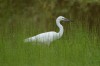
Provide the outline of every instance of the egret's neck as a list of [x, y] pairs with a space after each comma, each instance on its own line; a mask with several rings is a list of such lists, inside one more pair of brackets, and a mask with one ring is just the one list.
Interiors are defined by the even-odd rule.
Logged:
[[63, 27], [60, 23], [60, 20], [56, 20], [56, 23], [59, 28], [60, 29], [58, 33], [60, 37], [63, 35], [63, 31], [64, 31]]

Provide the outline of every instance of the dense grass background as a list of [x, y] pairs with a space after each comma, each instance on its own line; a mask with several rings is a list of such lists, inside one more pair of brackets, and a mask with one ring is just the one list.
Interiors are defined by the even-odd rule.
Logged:
[[[100, 66], [100, 1], [98, 0], [29, 0], [1, 0], [0, 3], [0, 66]], [[23, 40], [28, 37], [33, 36], [39, 33], [50, 31], [59, 31], [58, 27], [56, 26], [55, 19], [60, 15], [64, 16], [67, 18], [71, 20], [73, 20], [73, 22], [67, 23], [62, 23], [62, 24], [64, 27], [64, 34], [62, 38], [53, 42], [49, 47], [45, 45], [34, 45], [31, 43], [24, 43]]]

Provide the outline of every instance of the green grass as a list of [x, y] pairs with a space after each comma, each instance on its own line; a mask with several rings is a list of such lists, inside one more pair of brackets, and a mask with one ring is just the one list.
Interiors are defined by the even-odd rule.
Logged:
[[[46, 0], [42, 1], [38, 0], [38, 2], [32, 1], [31, 6], [30, 5], [29, 6], [30, 2], [27, 4], [27, 0], [24, 1], [26, 2], [21, 1], [19, 4], [19, 1], [15, 0], [14, 4], [11, 4], [12, 2], [9, 1], [9, 3], [10, 5], [7, 4], [8, 2], [4, 1], [2, 3], [2, 8], [0, 12], [0, 13], [2, 16], [0, 19], [0, 66], [100, 66], [100, 34], [99, 36], [100, 30], [99, 32], [100, 26], [100, 15], [99, 17], [100, 12], [98, 7], [100, 6], [94, 3], [95, 0], [88, 0], [76, 2], [72, 1], [63, 1], [53, 1], [51, 0], [50, 2]], [[24, 43], [23, 41], [24, 39], [35, 35], [43, 32], [50, 31], [58, 31], [58, 27], [56, 26], [55, 19], [60, 15], [62, 15], [74, 21], [69, 23], [62, 23], [62, 24], [64, 27], [64, 35], [59, 39], [51, 43], [52, 44], [48, 47], [47, 45], [33, 45], [33, 43]], [[62, 5], [57, 5], [60, 3]], [[77, 7], [80, 6], [81, 4], [81, 7]], [[92, 7], [96, 6], [95, 7], [95, 8]], [[86, 11], [85, 9], [86, 7]]]
[[[40, 30], [43, 28], [37, 30], [37, 28], [35, 27], [33, 28], [31, 24], [31, 19], [27, 19], [23, 18], [23, 19], [18, 18], [15, 20], [19, 19], [20, 20], [15, 22], [17, 22], [15, 25], [15, 26], [12, 25], [12, 27], [7, 24], [4, 28], [5, 28], [2, 32], [0, 42], [0, 66], [99, 66], [100, 64], [100, 47], [96, 46], [98, 45], [97, 38], [98, 37], [93, 34], [90, 34], [93, 36], [91, 37], [88, 32], [81, 27], [81, 24], [77, 23], [78, 22], [68, 23], [63, 23], [65, 24], [64, 26], [65, 30], [64, 34], [62, 38], [53, 42], [49, 47], [46, 45], [34, 45], [31, 43], [25, 43], [23, 42], [24, 38], [26, 38], [37, 34], [44, 31]], [[30, 24], [28, 25], [27, 21], [29, 21]], [[41, 27], [46, 28], [41, 25], [42, 26], [38, 26]], [[13, 27], [15, 27], [16, 28], [11, 28]], [[54, 30], [56, 29], [51, 29]]]

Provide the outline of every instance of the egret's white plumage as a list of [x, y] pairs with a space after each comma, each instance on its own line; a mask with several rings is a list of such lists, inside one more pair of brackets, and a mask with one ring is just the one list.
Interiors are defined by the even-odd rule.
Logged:
[[60, 29], [58, 33], [53, 31], [49, 32], [42, 33], [32, 37], [25, 39], [25, 42], [34, 42], [32, 41], [42, 43], [49, 44], [53, 41], [60, 38], [63, 34], [63, 30], [64, 32], [63, 27], [60, 23], [60, 21], [69, 21], [69, 20], [62, 16], [60, 16], [56, 19], [56, 23], [59, 28]]

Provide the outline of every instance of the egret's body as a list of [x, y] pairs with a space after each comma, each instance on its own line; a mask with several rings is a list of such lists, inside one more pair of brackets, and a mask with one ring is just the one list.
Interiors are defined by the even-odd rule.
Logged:
[[43, 43], [47, 44], [45, 43], [50, 44], [50, 42], [51, 42], [59, 38], [60, 38], [59, 34], [55, 32], [44, 32], [46, 33], [42, 33], [37, 35], [33, 37], [31, 37], [27, 39], [25, 39], [25, 42], [32, 42], [33, 41], [41, 43]]
[[64, 29], [63, 28], [63, 27], [60, 23], [60, 21], [70, 21], [62, 16], [60, 16], [56, 19], [56, 23], [59, 28], [60, 29], [58, 33], [53, 31], [49, 32], [42, 33], [32, 37], [25, 39], [25, 42], [34, 42], [32, 41], [42, 43], [49, 44], [53, 41], [60, 38], [63, 34]]

